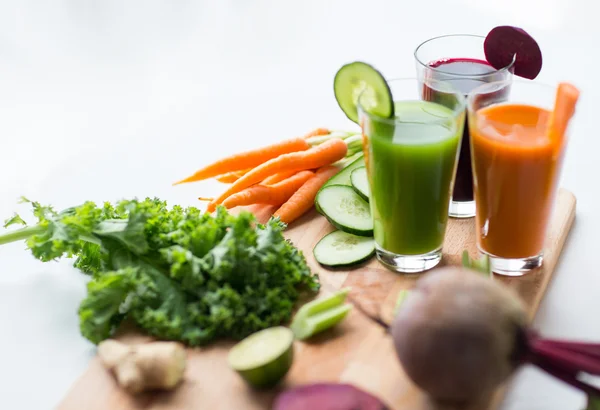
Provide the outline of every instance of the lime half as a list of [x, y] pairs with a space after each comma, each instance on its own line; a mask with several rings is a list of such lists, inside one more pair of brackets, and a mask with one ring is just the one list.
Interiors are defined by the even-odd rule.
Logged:
[[228, 357], [229, 365], [245, 380], [254, 387], [265, 388], [274, 386], [284, 377], [291, 367], [293, 360], [293, 348], [294, 334], [290, 329], [283, 327], [274, 327], [260, 331], [249, 336], [231, 348]]

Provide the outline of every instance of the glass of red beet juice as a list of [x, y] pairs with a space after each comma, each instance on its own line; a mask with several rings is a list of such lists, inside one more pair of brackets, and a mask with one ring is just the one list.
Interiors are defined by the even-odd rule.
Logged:
[[[466, 97], [473, 90], [484, 83], [499, 81], [506, 81], [507, 87], [512, 83], [513, 63], [498, 70], [492, 67], [486, 60], [484, 52], [484, 36], [456, 34], [437, 37], [428, 40], [419, 45], [414, 52], [418, 78], [422, 79], [427, 78], [451, 83], [454, 88], [463, 92]], [[465, 124], [454, 185], [450, 204], [449, 215], [456, 218], [467, 218], [475, 216], [475, 207], [469, 131], [468, 124]], [[444, 98], [435, 90], [424, 90], [424, 98], [435, 100]], [[497, 95], [489, 97], [499, 100], [508, 93], [509, 89], [496, 90]]]

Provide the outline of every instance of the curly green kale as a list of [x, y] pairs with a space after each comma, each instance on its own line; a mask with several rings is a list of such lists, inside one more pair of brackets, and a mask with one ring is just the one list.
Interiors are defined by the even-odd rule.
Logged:
[[[35, 202], [31, 202], [38, 224], [0, 235], [0, 244], [24, 239], [36, 258], [47, 261], [63, 257], [76, 257], [75, 266], [92, 277], [88, 285], [87, 297], [81, 302], [79, 312], [81, 333], [91, 341], [97, 343], [109, 337], [126, 317], [150, 334], [162, 339], [178, 340], [193, 346], [207, 344], [218, 339], [230, 338], [239, 339], [259, 330], [289, 321], [296, 301], [302, 291], [316, 292], [319, 288], [318, 276], [312, 274], [302, 253], [283, 237], [284, 224], [273, 218], [266, 225], [258, 224], [251, 213], [243, 212], [236, 216], [230, 214], [222, 207], [214, 215], [204, 214], [196, 208], [168, 207], [166, 202], [156, 199], [121, 201], [114, 205], [106, 203], [101, 208], [90, 202], [58, 213]], [[7, 221], [7, 225], [24, 222], [16, 215]]]

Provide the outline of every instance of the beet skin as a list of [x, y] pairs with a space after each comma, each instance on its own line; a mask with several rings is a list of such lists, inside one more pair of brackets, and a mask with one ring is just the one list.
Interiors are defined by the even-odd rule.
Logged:
[[409, 378], [433, 399], [451, 402], [471, 402], [492, 392], [518, 367], [527, 318], [524, 307], [517, 296], [506, 287], [479, 273], [461, 267], [445, 267], [434, 270], [420, 279], [404, 301], [395, 319], [391, 329], [398, 357]]

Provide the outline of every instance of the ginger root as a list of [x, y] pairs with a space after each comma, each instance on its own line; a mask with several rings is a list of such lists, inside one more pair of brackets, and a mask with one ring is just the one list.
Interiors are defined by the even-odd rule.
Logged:
[[182, 380], [186, 365], [186, 354], [184, 346], [175, 342], [153, 342], [134, 346], [130, 346], [115, 340], [105, 340], [98, 345], [98, 354], [103, 366], [113, 373], [119, 385], [131, 393], [137, 393], [147, 390], [158, 389], [171, 390]]

